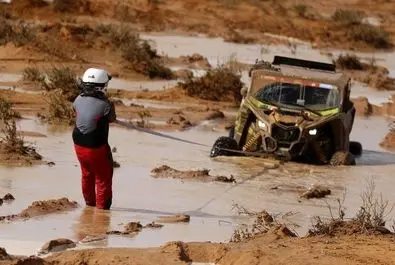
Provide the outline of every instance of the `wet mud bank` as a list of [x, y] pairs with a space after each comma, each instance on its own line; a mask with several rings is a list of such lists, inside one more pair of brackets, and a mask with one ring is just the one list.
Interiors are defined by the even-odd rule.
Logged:
[[235, 178], [231, 175], [230, 177], [222, 176], [213, 176], [209, 174], [210, 170], [206, 169], [200, 170], [191, 170], [183, 171], [172, 168], [166, 165], [162, 165], [151, 170], [151, 176], [154, 178], [170, 178], [182, 180], [191, 180], [207, 182], [213, 182], [236, 183]]
[[68, 211], [75, 209], [79, 206], [77, 202], [71, 201], [67, 198], [60, 198], [62, 199], [57, 199], [42, 201], [35, 201], [29, 206], [18, 214], [11, 215], [5, 216], [0, 216], [0, 221], [10, 221], [25, 220], [36, 217], [41, 216], [47, 215], [55, 213], [60, 213]]

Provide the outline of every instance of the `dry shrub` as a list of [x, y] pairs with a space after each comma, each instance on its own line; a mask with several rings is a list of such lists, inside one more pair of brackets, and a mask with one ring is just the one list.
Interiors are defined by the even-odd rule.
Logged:
[[235, 229], [233, 234], [229, 242], [241, 242], [269, 232], [281, 232], [282, 235], [290, 237], [295, 237], [298, 235], [296, 233], [291, 231], [288, 227], [288, 225], [295, 225], [290, 223], [286, 225], [278, 221], [277, 219], [280, 215], [282, 220], [289, 216], [295, 213], [289, 212], [281, 216], [280, 214], [276, 215], [271, 215], [265, 210], [257, 212], [249, 210], [244, 207], [237, 204], [233, 204], [233, 210], [237, 210], [236, 211], [238, 215], [244, 215], [256, 217], [250, 229], [246, 224], [244, 224]]
[[0, 98], [0, 121], [7, 121], [12, 119], [21, 118], [21, 114], [16, 111], [12, 109], [13, 105], [13, 103], [1, 97]]
[[242, 97], [241, 96], [240, 91], [243, 86], [243, 84], [240, 79], [240, 75], [235, 74], [231, 69], [227, 67], [222, 66], [217, 68], [208, 70], [207, 74], [199, 78], [190, 77], [184, 82], [178, 84], [181, 88], [185, 89], [188, 95], [204, 99], [217, 101], [233, 99], [236, 102], [240, 102]]
[[45, 80], [45, 77], [36, 66], [32, 66], [34, 67], [28, 67], [24, 68], [23, 73], [23, 79], [24, 81], [35, 82], [41, 83], [42, 82]]
[[30, 25], [22, 21], [15, 24], [11, 24], [8, 20], [0, 19], [0, 45], [4, 45], [8, 43], [12, 43], [16, 46], [22, 46], [30, 43], [36, 40], [35, 29]]
[[364, 18], [364, 13], [355, 10], [341, 9], [337, 9], [333, 15], [332, 16], [332, 20], [333, 20], [344, 25], [357, 25], [361, 24]]
[[128, 63], [127, 67], [138, 73], [145, 75], [151, 78], [157, 78], [170, 79], [174, 78], [174, 74], [168, 67], [164, 66], [159, 55], [157, 53], [146, 40], [142, 40], [138, 34], [128, 27], [124, 26], [120, 27], [116, 27], [112, 25], [101, 25], [96, 28], [96, 33], [104, 35], [108, 35], [114, 48], [122, 51], [122, 56]]
[[338, 67], [342, 69], [353, 70], [362, 70], [365, 68], [364, 65], [359, 59], [356, 55], [347, 54], [345, 55], [340, 55], [338, 58], [335, 63]]
[[20, 156], [35, 160], [41, 160], [42, 156], [37, 153], [34, 147], [26, 144], [22, 136], [17, 132], [16, 123], [14, 119], [4, 120], [3, 121], [4, 128], [2, 130], [3, 135], [0, 139], [0, 152], [9, 156], [17, 155]]
[[29, 6], [32, 7], [44, 7], [49, 5], [49, 2], [48, 1], [40, 0], [29, 0], [28, 3]]
[[10, 157], [14, 155], [21, 156], [35, 160], [41, 160], [42, 158], [35, 150], [35, 148], [31, 146], [26, 144], [23, 138], [17, 131], [16, 125], [15, 118], [20, 118], [20, 114], [12, 110], [12, 103], [0, 97], [0, 122], [2, 123], [3, 127], [1, 131], [2, 135], [0, 138], [0, 153]]
[[304, 4], [299, 4], [295, 6], [294, 5], [294, 9], [297, 15], [301, 17], [306, 18], [307, 16], [308, 6]]
[[333, 216], [331, 207], [328, 205], [329, 210], [331, 214], [331, 219], [328, 221], [324, 221], [319, 217], [315, 217], [312, 229], [309, 229], [308, 236], [327, 235], [327, 236], [348, 235], [363, 234], [367, 235], [374, 234], [387, 234], [391, 233], [385, 226], [386, 223], [385, 218], [391, 212], [393, 208], [388, 201], [383, 199], [382, 194], [376, 197], [375, 190], [375, 183], [371, 181], [367, 184], [367, 188], [361, 195], [362, 204], [355, 217], [354, 217], [349, 220], [344, 220], [345, 215], [344, 210], [343, 203], [338, 200], [338, 217]]
[[38, 114], [38, 117], [43, 121], [52, 124], [63, 124], [65, 123], [70, 125], [74, 124], [75, 120], [75, 116], [74, 111], [72, 105], [64, 95], [62, 89], [55, 89], [57, 90], [50, 91], [47, 95], [48, 112], [47, 115]]
[[384, 30], [383, 28], [368, 24], [360, 24], [352, 27], [350, 29], [349, 33], [352, 39], [356, 41], [361, 41], [366, 43], [377, 48], [390, 48], [394, 45], [391, 42], [389, 33]]
[[53, 7], [54, 11], [62, 13], [66, 13], [67, 12], [69, 13], [78, 11], [79, 7], [79, 2], [81, 1], [71, 0], [54, 0], [53, 3]]
[[69, 101], [74, 101], [77, 96], [79, 95], [80, 91], [77, 80], [77, 75], [71, 68], [67, 67], [58, 67], [54, 66], [46, 72], [47, 80], [43, 81], [42, 85], [45, 90], [50, 91], [60, 89], [64, 97]]

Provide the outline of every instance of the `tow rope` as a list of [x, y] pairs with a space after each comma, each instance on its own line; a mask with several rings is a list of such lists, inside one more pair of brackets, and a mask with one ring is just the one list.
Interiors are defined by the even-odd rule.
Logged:
[[127, 122], [116, 120], [116, 123], [125, 127], [129, 129], [131, 129], [154, 135], [182, 142], [197, 145], [207, 147], [212, 147], [210, 146], [196, 142], [187, 140], [161, 133], [151, 130], [147, 128], [140, 127]]
[[[169, 135], [157, 132], [150, 129], [137, 126], [131, 123], [118, 120], [114, 121], [116, 123], [129, 129], [130, 129], [142, 132], [161, 137], [190, 144], [206, 147], [212, 148], [212, 146], [211, 146], [193, 141], [187, 140]], [[263, 157], [267, 158], [271, 156], [268, 154], [260, 152], [253, 152], [237, 150], [218, 147], [214, 147], [221, 150], [230, 152], [242, 155], [259, 157]]]

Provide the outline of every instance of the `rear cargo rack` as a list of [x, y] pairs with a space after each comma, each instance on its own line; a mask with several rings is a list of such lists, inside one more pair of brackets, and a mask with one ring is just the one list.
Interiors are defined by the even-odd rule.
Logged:
[[336, 72], [336, 66], [333, 64], [326, 63], [314, 61], [298, 59], [294, 58], [279, 56], [275, 56], [273, 61], [272, 64], [275, 65], [287, 65], [301, 67], [312, 69], [327, 71]]

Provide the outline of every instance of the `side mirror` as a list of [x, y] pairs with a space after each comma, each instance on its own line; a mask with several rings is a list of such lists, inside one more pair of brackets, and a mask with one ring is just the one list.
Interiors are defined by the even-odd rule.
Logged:
[[249, 89], [245, 86], [241, 88], [240, 93], [243, 98], [247, 95], [247, 90]]

